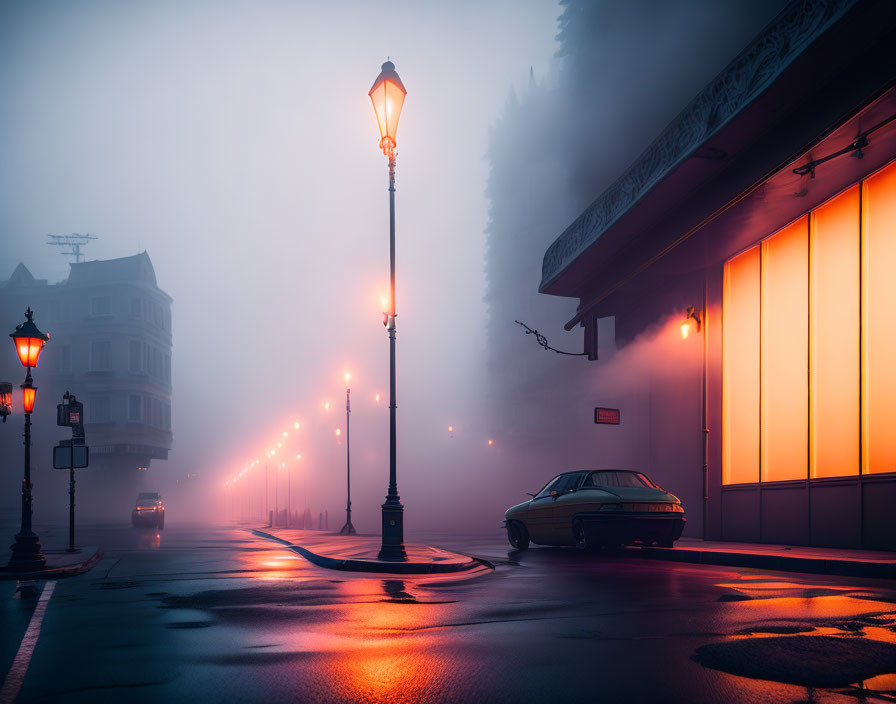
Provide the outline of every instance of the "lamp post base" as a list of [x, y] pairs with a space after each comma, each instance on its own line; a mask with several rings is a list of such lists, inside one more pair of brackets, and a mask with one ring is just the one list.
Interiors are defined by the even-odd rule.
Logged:
[[11, 546], [12, 554], [7, 566], [12, 570], [20, 571], [39, 570], [45, 568], [46, 560], [41, 550], [41, 546], [38, 535], [30, 531], [18, 533], [15, 537], [15, 543]]
[[388, 561], [407, 561], [407, 555], [403, 541], [403, 506], [400, 502], [398, 496], [388, 497], [386, 501], [382, 506], [382, 544], [377, 559]]
[[340, 529], [339, 534], [342, 535], [352, 535], [356, 534], [356, 530], [350, 520]]

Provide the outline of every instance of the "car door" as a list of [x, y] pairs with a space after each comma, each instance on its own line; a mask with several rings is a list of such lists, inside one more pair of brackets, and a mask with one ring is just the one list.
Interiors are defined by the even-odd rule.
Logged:
[[573, 538], [571, 525], [573, 515], [579, 511], [579, 497], [577, 489], [582, 478], [582, 473], [573, 473], [564, 476], [555, 488], [556, 492], [553, 502], [549, 533], [551, 544], [565, 545], [573, 543]]
[[554, 497], [554, 487], [563, 475], [559, 475], [553, 479], [530, 501], [527, 513], [526, 524], [531, 540], [539, 544], [549, 544], [550, 540]]

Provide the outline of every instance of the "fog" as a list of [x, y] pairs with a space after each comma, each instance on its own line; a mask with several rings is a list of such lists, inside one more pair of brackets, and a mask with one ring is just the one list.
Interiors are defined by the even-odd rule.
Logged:
[[[367, 91], [389, 56], [409, 91], [400, 125], [397, 174], [397, 223], [400, 488], [409, 505], [409, 527], [423, 518], [433, 474], [453, 473], [457, 482], [470, 481], [471, 469], [446, 460], [449, 423], [459, 428], [454, 442], [484, 445], [489, 431], [470, 415], [481, 387], [485, 313], [482, 274], [487, 135], [511, 85], [524, 83], [532, 64], [545, 72], [556, 49], [556, 4], [508, 2], [390, 3], [387, 9], [367, 2], [5, 3], [0, 11], [0, 82], [3, 88], [0, 187], [3, 279], [21, 259], [37, 277], [58, 281], [67, 277], [66, 260], [45, 244], [47, 233], [91, 232], [100, 237], [85, 249], [90, 260], [149, 252], [160, 287], [173, 297], [173, 448], [168, 461], [152, 464], [161, 481], [190, 474], [214, 476], [216, 487], [266, 449], [298, 419], [306, 433], [289, 449], [303, 453], [314, 511], [344, 507], [344, 460], [337, 451], [334, 428], [344, 426], [344, 371], [353, 374], [353, 440], [356, 524], [369, 530], [378, 527], [377, 511], [388, 481], [388, 345], [379, 300], [388, 290], [388, 176]], [[324, 401], [330, 400], [332, 418], [324, 420]]]
[[[22, 260], [36, 277], [58, 282], [67, 276], [67, 261], [45, 243], [47, 233], [93, 232], [87, 259], [108, 259], [147, 251], [173, 306], [173, 447], [168, 461], [153, 461], [143, 488], [161, 490], [182, 518], [260, 518], [267, 451], [269, 505], [284, 498], [288, 470], [293, 512], [328, 513], [331, 530], [342, 523], [345, 498], [345, 371], [352, 374], [351, 452], [354, 523], [360, 532], [375, 532], [388, 479], [388, 343], [380, 312], [389, 287], [387, 169], [367, 91], [389, 56], [408, 90], [397, 136], [398, 486], [406, 509], [406, 530], [490, 530], [499, 526], [504, 508], [592, 450], [562, 448], [537, 391], [557, 366], [511, 323], [517, 316], [556, 335], [576, 303], [537, 295], [541, 256], [553, 239], [772, 15], [779, 3], [594, 3], [599, 14], [577, 18], [578, 1], [398, 2], [191, 2], [9, 2], [0, 6], [0, 239], [0, 280]], [[524, 402], [514, 390], [534, 384], [535, 421], [513, 428]], [[638, 376], [634, 347], [617, 353], [615, 379]], [[225, 485], [254, 460], [248, 491]], [[6, 486], [17, 486], [18, 455], [3, 465]], [[580, 395], [565, 407], [572, 413], [594, 403]], [[557, 372], [579, 389], [581, 372]], [[555, 343], [580, 349], [580, 334]], [[644, 345], [656, 344], [656, 331], [645, 331]], [[650, 116], [624, 128], [633, 113]], [[514, 126], [513, 110], [529, 116]]]

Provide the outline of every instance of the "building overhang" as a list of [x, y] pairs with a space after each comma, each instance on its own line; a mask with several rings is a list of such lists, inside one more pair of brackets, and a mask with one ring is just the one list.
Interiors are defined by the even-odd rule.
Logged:
[[638, 160], [561, 234], [544, 255], [541, 293], [581, 298], [578, 313], [566, 326], [568, 330], [633, 274], [645, 268], [761, 186], [782, 169], [828, 140], [849, 142], [856, 137], [837, 129], [893, 84], [896, 73], [896, 3], [885, 0], [822, 2], [821, 0], [793, 1], [662, 133]]

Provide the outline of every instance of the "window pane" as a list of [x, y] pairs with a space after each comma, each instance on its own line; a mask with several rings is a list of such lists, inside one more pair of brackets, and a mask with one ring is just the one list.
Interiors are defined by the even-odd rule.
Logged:
[[859, 330], [860, 210], [859, 187], [855, 186], [817, 209], [810, 215], [810, 269], [811, 273], [810, 332], [810, 400], [810, 476], [817, 478], [859, 474]]
[[761, 481], [804, 479], [808, 476], [808, 218], [804, 217], [762, 242], [761, 341]]
[[756, 246], [727, 262], [724, 268], [723, 301], [723, 484], [755, 482], [759, 480], [759, 378], [760, 248]]
[[862, 188], [862, 421], [863, 437], [862, 452], [864, 473], [896, 472], [896, 433], [893, 426], [896, 420], [896, 368], [892, 359], [896, 348], [896, 226], [896, 163], [891, 165], [864, 181]]

